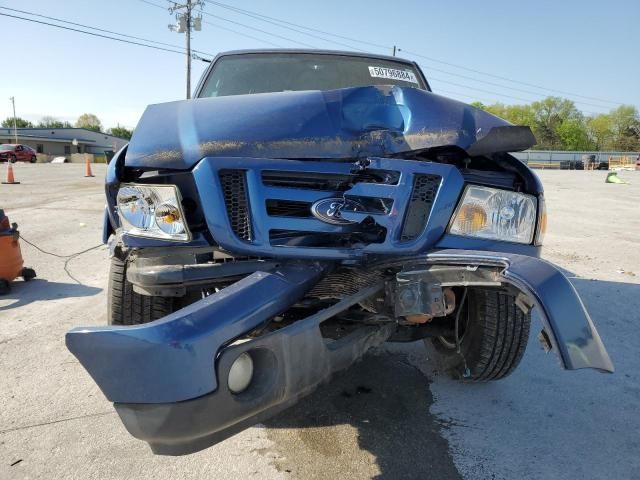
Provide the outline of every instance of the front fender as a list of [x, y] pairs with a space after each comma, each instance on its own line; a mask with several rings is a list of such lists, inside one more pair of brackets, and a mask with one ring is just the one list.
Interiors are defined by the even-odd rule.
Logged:
[[496, 266], [504, 267], [501, 276], [503, 281], [512, 285], [526, 294], [539, 311], [546, 333], [551, 343], [552, 349], [558, 354], [564, 368], [570, 370], [585, 368], [592, 368], [600, 371], [614, 373], [614, 366], [596, 329], [578, 294], [572, 284], [556, 266], [542, 259], [509, 253], [465, 250], [442, 250], [429, 253], [424, 259], [429, 264]]

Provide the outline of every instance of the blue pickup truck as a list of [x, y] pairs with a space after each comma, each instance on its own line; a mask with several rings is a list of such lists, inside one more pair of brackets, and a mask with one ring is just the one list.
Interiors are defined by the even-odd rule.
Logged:
[[104, 241], [111, 246], [107, 325], [75, 328], [66, 335], [66, 344], [110, 400], [130, 434], [149, 443], [156, 454], [183, 455], [206, 448], [289, 407], [336, 372], [354, 363], [369, 349], [385, 342], [427, 341], [433, 345], [443, 369], [465, 383], [498, 380], [512, 373], [523, 356], [529, 337], [531, 310], [536, 308], [544, 326], [538, 338], [565, 369], [589, 368], [613, 373], [613, 364], [576, 291], [558, 268], [539, 258], [547, 222], [542, 185], [534, 173], [509, 153], [531, 147], [536, 141], [528, 127], [514, 126], [486, 112], [433, 93], [418, 64], [394, 57], [313, 50], [234, 51], [217, 55], [199, 82], [193, 99], [148, 106], [128, 146], [117, 153], [107, 167]]

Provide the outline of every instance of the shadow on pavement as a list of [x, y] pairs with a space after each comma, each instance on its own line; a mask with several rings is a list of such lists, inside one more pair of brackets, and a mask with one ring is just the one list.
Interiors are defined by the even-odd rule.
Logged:
[[11, 283], [11, 290], [8, 294], [0, 295], [0, 301], [7, 300], [16, 300], [8, 305], [0, 305], [0, 311], [8, 310], [20, 307], [38, 301], [54, 300], [59, 298], [92, 296], [98, 294], [103, 289], [74, 283], [50, 282], [44, 279], [40, 279], [36, 278], [28, 282], [20, 281]]
[[440, 435], [441, 427], [428, 410], [433, 401], [426, 377], [400, 354], [376, 353], [367, 355], [364, 360], [341, 374], [296, 405], [265, 423], [279, 456], [275, 463], [278, 469], [292, 474], [296, 478], [354, 478], [401, 479], [419, 478], [456, 479], [460, 478], [448, 450], [448, 442]]
[[[429, 410], [433, 402], [428, 379], [400, 353], [378, 352], [366, 356], [362, 361], [341, 374], [296, 405], [265, 423], [268, 435], [274, 443], [276, 466], [296, 478], [461, 478], [452, 460], [447, 440], [441, 434], [449, 427], [432, 415]], [[504, 410], [494, 411], [494, 403], [517, 401], [519, 406], [527, 402], [520, 397], [523, 386], [536, 391], [540, 382], [575, 385], [575, 397], [569, 394], [561, 411], [572, 412], [570, 405], [584, 401], [580, 385], [600, 381], [610, 384], [619, 384], [625, 395], [636, 388], [640, 379], [635, 369], [630, 370], [631, 346], [630, 335], [637, 327], [640, 284], [582, 279], [565, 270], [581, 296], [617, 368], [616, 375], [600, 377], [597, 372], [568, 373], [553, 365], [554, 359], [532, 352], [537, 364], [543, 360], [544, 365], [531, 366], [531, 359], [507, 381], [475, 388], [448, 382], [446, 388], [459, 393], [456, 408], [466, 410], [480, 404], [490, 413], [482, 421], [469, 423], [469, 414], [464, 414], [452, 428], [459, 434], [462, 427], [472, 438], [481, 437], [491, 445], [500, 444], [500, 437], [507, 437], [513, 425], [502, 425]], [[544, 430], [553, 428], [553, 422], [559, 419], [550, 417], [550, 405], [559, 401], [551, 390], [542, 394], [537, 390], [542, 405], [539, 412], [530, 416], [525, 426], [514, 426], [524, 438], [546, 437]], [[539, 324], [535, 321], [528, 349], [535, 350], [540, 347], [535, 340]], [[483, 422], [494, 425], [492, 434], [488, 439], [474, 430], [483, 430]], [[573, 422], [588, 425], [590, 421], [573, 411]], [[484, 452], [484, 445], [477, 444], [477, 452]], [[410, 347], [419, 353], [421, 344]], [[620, 336], [619, 330], [626, 330], [628, 335]], [[548, 371], [541, 379], [539, 370]], [[576, 428], [565, 424], [564, 429]], [[537, 422], [547, 425], [543, 429]]]

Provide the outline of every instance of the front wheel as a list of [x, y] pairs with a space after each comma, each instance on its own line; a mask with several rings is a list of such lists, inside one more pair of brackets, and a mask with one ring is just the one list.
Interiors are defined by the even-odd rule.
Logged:
[[114, 256], [111, 260], [108, 289], [108, 323], [112, 325], [134, 325], [147, 323], [160, 318], [173, 312], [174, 298], [142, 295], [135, 292], [132, 285], [126, 277], [127, 262]]
[[461, 310], [458, 325], [458, 340], [454, 337], [436, 337], [429, 339], [433, 344], [442, 370], [462, 380], [479, 382], [497, 380], [504, 378], [514, 371], [520, 362], [525, 351], [528, 339], [530, 326], [530, 313], [524, 313], [516, 304], [516, 297], [512, 294], [498, 289], [469, 289], [465, 304], [460, 306]]
[[37, 158], [36, 156], [32, 156], [30, 159], [30, 163], [32, 163], [32, 164], [37, 162]]

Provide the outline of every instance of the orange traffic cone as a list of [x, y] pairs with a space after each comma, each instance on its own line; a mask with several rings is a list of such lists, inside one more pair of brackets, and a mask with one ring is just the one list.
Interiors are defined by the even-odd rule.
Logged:
[[92, 175], [91, 165], [89, 157], [87, 157], [86, 160], [86, 168], [85, 177], [94, 177], [93, 173]]
[[8, 160], [7, 163], [8, 166], [7, 171], [7, 179], [4, 183], [3, 181], [2, 184], [20, 184], [20, 182], [15, 181], [15, 180], [12, 163]]

